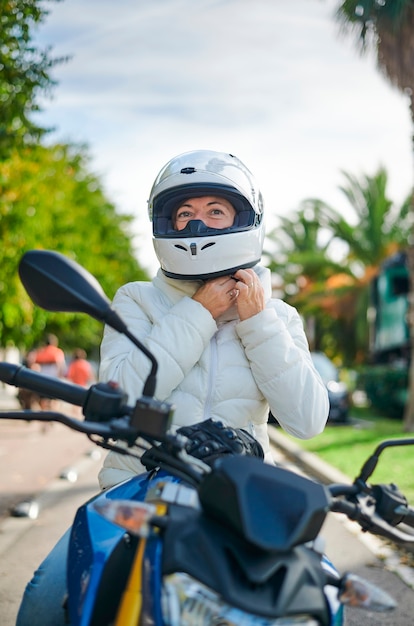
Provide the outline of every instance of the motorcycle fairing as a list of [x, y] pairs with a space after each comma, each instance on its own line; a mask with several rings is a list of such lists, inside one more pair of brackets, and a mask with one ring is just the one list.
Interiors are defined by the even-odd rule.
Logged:
[[100, 499], [127, 499], [143, 501], [152, 482], [149, 474], [145, 473], [98, 494], [78, 509], [72, 528], [69, 547], [67, 576], [68, 590], [68, 607], [72, 626], [88, 626], [108, 624], [117, 607], [120, 595], [125, 585], [125, 580], [130, 568], [137, 544], [137, 540], [127, 534], [125, 530], [102, 517], [91, 504]]
[[[287, 550], [272, 551], [248, 542], [229, 525], [224, 526], [222, 520], [213, 518], [218, 515], [217, 507], [212, 514], [204, 497], [205, 512], [173, 504], [169, 504], [167, 529], [160, 535], [149, 540], [143, 565], [150, 571], [150, 583], [144, 598], [143, 615], [158, 615], [162, 624], [160, 600], [163, 574], [185, 571], [218, 592], [230, 604], [248, 612], [273, 617], [312, 611], [315, 617], [319, 616], [322, 624], [329, 624], [329, 611], [322, 590], [325, 579], [318, 554], [303, 546], [296, 547], [290, 554]], [[144, 501], [154, 482], [152, 472], [138, 476], [100, 494], [80, 508], [74, 521], [68, 563], [69, 611], [73, 626], [102, 626], [113, 621], [127, 574], [130, 570], [138, 539], [133, 538], [121, 528], [105, 519], [94, 510], [92, 504], [97, 498]], [[168, 481], [181, 482], [170, 475], [159, 472], [157, 478], [165, 476]], [[260, 510], [261, 525], [265, 526], [269, 522]], [[310, 518], [313, 533], [319, 522], [315, 526], [312, 514]], [[321, 506], [318, 498], [316, 511]], [[253, 458], [262, 467], [266, 465]], [[230, 464], [232, 473], [236, 466]], [[249, 482], [244, 488], [253, 487]]]

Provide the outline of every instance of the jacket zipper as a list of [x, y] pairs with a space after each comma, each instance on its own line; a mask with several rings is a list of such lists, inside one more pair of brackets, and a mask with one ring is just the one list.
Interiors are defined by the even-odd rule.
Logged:
[[217, 340], [215, 334], [210, 341], [210, 368], [209, 372], [207, 393], [206, 400], [204, 407], [204, 420], [211, 418], [211, 407], [212, 395], [214, 387], [214, 382], [216, 374], [217, 360]]

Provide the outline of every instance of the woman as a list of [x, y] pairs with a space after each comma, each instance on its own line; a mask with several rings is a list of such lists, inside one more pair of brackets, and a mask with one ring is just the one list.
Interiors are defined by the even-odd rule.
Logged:
[[[324, 429], [328, 413], [327, 391], [313, 365], [301, 320], [296, 310], [280, 300], [272, 299], [270, 272], [259, 265], [264, 239], [264, 221], [262, 196], [250, 171], [234, 155], [201, 150], [176, 156], [162, 168], [153, 185], [149, 201], [149, 211], [153, 226], [153, 243], [161, 268], [151, 283], [135, 282], [123, 286], [116, 295], [112, 304], [129, 328], [155, 356], [159, 365], [156, 398], [174, 404], [174, 427], [187, 426], [209, 418], [218, 419], [228, 426], [246, 429], [257, 438], [263, 448], [266, 460], [272, 462], [267, 431], [268, 408], [286, 431], [300, 438], [314, 437]], [[133, 402], [140, 396], [150, 363], [129, 341], [110, 328], [106, 328], [101, 348], [100, 379], [117, 381]], [[101, 487], [106, 488], [144, 470], [137, 459], [109, 452], [99, 476]]]
[[[227, 426], [245, 429], [257, 438], [263, 449], [267, 461], [272, 462], [267, 429], [269, 407], [285, 430], [300, 438], [312, 437], [323, 430], [328, 414], [327, 392], [312, 363], [303, 327], [297, 311], [280, 300], [271, 299], [270, 272], [259, 265], [264, 237], [264, 226], [262, 197], [249, 170], [233, 155], [209, 151], [194, 151], [174, 158], [161, 170], [151, 190], [149, 205], [155, 251], [161, 267], [152, 282], [134, 282], [120, 287], [112, 303], [131, 331], [155, 356], [159, 365], [155, 397], [175, 405], [173, 427], [188, 426], [210, 418], [221, 420]], [[16, 626], [59, 626], [65, 624], [61, 601], [66, 589], [65, 568], [69, 536], [67, 532], [39, 568], [26, 589]], [[146, 357], [125, 337], [106, 326], [101, 348], [100, 380], [115, 380], [128, 394], [131, 403], [141, 396], [150, 365]], [[107, 488], [144, 470], [137, 459], [109, 452], [99, 475], [101, 488]]]

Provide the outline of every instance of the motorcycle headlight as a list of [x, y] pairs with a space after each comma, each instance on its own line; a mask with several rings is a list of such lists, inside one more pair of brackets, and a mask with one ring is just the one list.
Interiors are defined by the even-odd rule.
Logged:
[[164, 578], [162, 596], [162, 607], [164, 623], [168, 626], [309, 626], [318, 626], [318, 622], [308, 615], [301, 615], [293, 617], [275, 618], [268, 618], [247, 613], [224, 602], [217, 593], [185, 573], [175, 573]]

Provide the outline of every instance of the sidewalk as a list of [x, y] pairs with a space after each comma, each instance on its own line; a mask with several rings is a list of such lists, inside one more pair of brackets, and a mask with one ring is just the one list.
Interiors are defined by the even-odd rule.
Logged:
[[[99, 491], [96, 479], [102, 460], [84, 455], [76, 455], [77, 462], [73, 464], [79, 478], [75, 483], [57, 478], [55, 474], [38, 495], [37, 500], [40, 510], [38, 519], [19, 517], [8, 517], [0, 521], [0, 626], [15, 626], [17, 612], [26, 584], [32, 578], [33, 573], [61, 536], [72, 523], [77, 509]], [[55, 467], [62, 468], [62, 462]]]
[[[65, 477], [76, 463], [86, 455], [99, 451], [84, 434], [72, 430], [59, 423], [50, 423], [12, 419], [11, 415], [10, 418], [0, 419], [0, 523], [9, 516], [11, 510], [20, 503], [37, 499], [50, 483], [57, 479], [63, 482]], [[12, 413], [21, 409], [15, 393], [10, 393], [0, 386], [0, 412], [10, 411]], [[96, 489], [98, 489], [97, 470], [95, 481]]]

